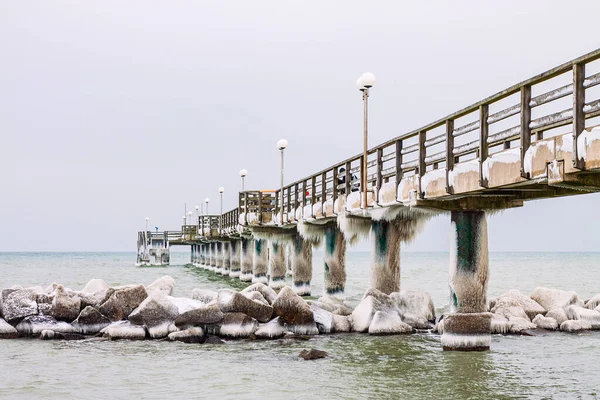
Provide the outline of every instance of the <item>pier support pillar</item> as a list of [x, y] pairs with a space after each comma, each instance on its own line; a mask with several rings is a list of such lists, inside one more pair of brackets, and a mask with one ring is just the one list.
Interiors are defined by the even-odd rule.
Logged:
[[253, 274], [252, 283], [260, 282], [266, 284], [268, 283], [268, 279], [267, 275], [268, 269], [268, 250], [266, 245], [266, 241], [261, 239], [254, 239], [253, 243], [254, 245], [253, 265], [252, 272]]
[[344, 294], [346, 279], [345, 257], [346, 249], [346, 241], [344, 236], [336, 224], [331, 224], [326, 227], [325, 232], [324, 257], [324, 294], [329, 295], [340, 296]]
[[230, 242], [222, 242], [222, 275], [227, 276], [231, 275], [230, 274]]
[[208, 269], [210, 271], [215, 271], [216, 269], [216, 243], [214, 242], [212, 242], [208, 245], [210, 245], [210, 265]]
[[312, 277], [312, 245], [310, 241], [305, 240], [298, 234], [292, 239], [292, 248], [290, 249], [290, 253], [292, 260], [292, 271], [293, 289], [296, 294], [303, 296], [309, 296], [311, 293], [311, 289], [310, 285]]
[[253, 261], [254, 247], [253, 240], [246, 238], [242, 238], [240, 242], [241, 251], [240, 252], [240, 280], [246, 282], [252, 281], [253, 275]]
[[230, 253], [230, 272], [229, 276], [233, 278], [240, 278], [240, 269], [241, 257], [240, 253], [241, 247], [241, 240], [232, 240], [229, 245]]
[[[202, 243], [201, 245], [200, 243], [200, 263], [201, 265], [205, 265], [206, 261], [206, 244]], [[203, 268], [205, 268], [204, 266]]]
[[476, 351], [489, 349], [491, 341], [490, 327], [491, 321], [491, 314], [486, 312], [487, 306], [487, 289], [489, 270], [487, 228], [486, 216], [484, 211], [452, 211], [451, 216], [451, 237], [449, 275], [451, 314], [444, 316], [444, 332], [441, 338], [442, 345], [444, 350]]
[[222, 242], [217, 242], [215, 243], [216, 247], [216, 263], [215, 273], [221, 275], [223, 271], [223, 265]]
[[286, 284], [286, 270], [285, 249], [285, 245], [271, 241], [269, 241], [269, 262], [268, 260], [270, 275], [269, 286], [274, 289], [282, 289]]
[[377, 221], [373, 220], [371, 224], [371, 287], [379, 290], [387, 294], [400, 290], [400, 263], [401, 221], [387, 221], [383, 220]]

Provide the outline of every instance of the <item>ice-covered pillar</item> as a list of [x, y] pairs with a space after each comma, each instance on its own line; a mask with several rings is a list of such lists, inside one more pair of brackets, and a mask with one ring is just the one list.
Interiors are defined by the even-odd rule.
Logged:
[[230, 274], [230, 251], [229, 246], [230, 248], [230, 243], [228, 242], [223, 242], [222, 245], [222, 275], [227, 276], [231, 275]]
[[218, 274], [222, 274], [223, 269], [222, 267], [223, 263], [222, 248], [222, 242], [218, 242], [214, 243], [216, 244], [216, 260], [215, 264], [216, 264], [215, 272]]
[[266, 241], [261, 239], [254, 239], [254, 246], [253, 265], [252, 272], [253, 274], [252, 283], [256, 283], [259, 282], [264, 283], [268, 283], [268, 279], [267, 275], [268, 269], [268, 250], [266, 245]]
[[387, 294], [400, 290], [400, 254], [401, 230], [400, 226], [403, 221], [397, 221], [373, 220], [371, 224], [371, 287], [379, 290]]
[[240, 257], [241, 241], [233, 239], [230, 243], [230, 272], [229, 276], [233, 278], [240, 278], [240, 265], [241, 261]]
[[210, 245], [210, 265], [208, 269], [211, 271], [215, 271], [216, 269], [216, 244], [215, 242], [211, 242]]
[[195, 262], [195, 246], [193, 243], [190, 247], [191, 252], [190, 257], [190, 263], [193, 265]]
[[452, 211], [451, 216], [451, 237], [449, 270], [450, 298], [450, 313], [444, 317], [444, 332], [441, 338], [442, 345], [444, 350], [460, 350], [464, 351], [481, 350], [488, 350], [491, 343], [490, 325], [491, 321], [491, 314], [486, 312], [487, 306], [487, 287], [489, 271], [487, 229], [485, 211]]
[[200, 243], [200, 264], [203, 265], [205, 264], [206, 250], [206, 246], [203, 242], [201, 245]]
[[292, 271], [293, 289], [296, 294], [303, 296], [309, 296], [311, 293], [310, 285], [312, 277], [312, 245], [309, 241], [305, 240], [298, 234], [296, 234], [292, 241], [292, 245], [290, 250], [290, 254], [292, 259]]
[[271, 241], [269, 241], [269, 262], [268, 260], [270, 274], [269, 285], [272, 289], [278, 289], [283, 288], [286, 284], [286, 273], [285, 250], [285, 245]]
[[324, 295], [343, 295], [345, 289], [346, 277], [345, 261], [346, 245], [346, 241], [344, 236], [335, 223], [325, 227], [324, 261]]
[[254, 248], [253, 239], [243, 238], [242, 237], [240, 245], [241, 249], [240, 254], [240, 280], [246, 282], [252, 281], [253, 275], [252, 271], [253, 267], [253, 258]]

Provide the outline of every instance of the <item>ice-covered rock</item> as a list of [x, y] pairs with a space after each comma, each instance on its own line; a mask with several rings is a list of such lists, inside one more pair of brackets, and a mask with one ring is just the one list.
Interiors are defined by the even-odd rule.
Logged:
[[77, 333], [77, 329], [67, 322], [61, 321], [57, 321], [53, 316], [28, 316], [21, 321], [16, 327], [17, 331], [22, 335], [27, 336], [37, 336], [44, 330], [51, 330], [55, 332], [66, 333]]
[[319, 307], [338, 315], [347, 316], [351, 315], [353, 309], [351, 305], [344, 300], [332, 295], [325, 295], [318, 299]]
[[313, 313], [313, 317], [317, 326], [319, 333], [332, 333], [334, 326], [333, 314], [330, 312], [320, 308], [313, 305], [314, 306], [309, 306]]
[[152, 338], [159, 338], [166, 337], [169, 333], [169, 326], [179, 315], [178, 309], [171, 299], [160, 291], [154, 291], [129, 315], [128, 320], [133, 324], [146, 326], [149, 334]]
[[216, 303], [212, 303], [196, 309], [185, 312], [177, 317], [174, 322], [177, 327], [183, 329], [194, 326], [202, 326], [208, 324], [214, 324], [219, 322], [224, 318], [224, 314]]
[[81, 292], [92, 295], [96, 297], [103, 298], [106, 293], [110, 287], [104, 280], [100, 279], [92, 279], [85, 285]]
[[213, 303], [211, 302], [216, 302], [218, 293], [215, 291], [204, 289], [196, 288], [192, 290], [192, 294], [191, 298], [202, 302], [206, 304]]
[[520, 333], [525, 330], [534, 329], [536, 328], [536, 325], [531, 322], [528, 317], [520, 317], [512, 316], [508, 318], [509, 330], [510, 333]]
[[262, 302], [250, 299], [242, 294], [229, 289], [223, 289], [218, 292], [217, 302], [220, 308], [224, 313], [229, 312], [235, 313], [240, 312], [245, 314], [261, 322], [267, 322], [270, 320], [273, 313], [273, 307], [267, 304], [262, 303]]
[[565, 308], [565, 312], [569, 320], [584, 320], [589, 321], [592, 326], [591, 329], [600, 329], [600, 312], [575, 305], [572, 305]]
[[128, 340], [141, 340], [145, 339], [146, 335], [146, 331], [144, 327], [139, 325], [134, 325], [127, 321], [117, 321], [108, 326], [101, 331], [103, 336], [111, 340], [127, 339]]
[[204, 343], [206, 339], [203, 329], [199, 327], [191, 327], [184, 330], [173, 332], [168, 335], [169, 340], [173, 341], [177, 341], [185, 343]]
[[183, 297], [178, 297], [166, 296], [178, 309], [179, 314], [181, 314], [198, 308], [202, 308], [206, 306], [204, 302], [197, 300], [187, 298]]
[[79, 333], [67, 333], [57, 332], [50, 330], [43, 330], [39, 337], [42, 340], [81, 340], [85, 339], [85, 336]]
[[44, 293], [42, 294], [37, 294], [36, 296], [36, 300], [38, 307], [38, 314], [43, 315], [52, 315], [52, 304], [54, 297], [53, 295]]
[[407, 333], [412, 333], [413, 329], [411, 326], [403, 322], [397, 313], [382, 311], [376, 311], [368, 328], [368, 333], [371, 335], [385, 335]]
[[172, 277], [168, 276], [163, 276], [147, 286], [146, 285], [146, 290], [149, 295], [152, 293], [157, 293], [165, 295], [170, 296], [172, 295], [173, 289], [175, 286], [175, 281]]
[[102, 314], [106, 316], [112, 321], [119, 321], [127, 318], [131, 312], [135, 309], [145, 300], [148, 295], [143, 285], [135, 285], [118, 288], [111, 288], [105, 296], [106, 300], [102, 303], [98, 309]]
[[490, 326], [492, 334], [505, 334], [509, 332], [510, 325], [509, 320], [505, 317], [501, 315], [497, 314], [492, 314], [492, 317]]
[[516, 318], [522, 318], [531, 321], [523, 309], [519, 306], [509, 306], [504, 303], [500, 303], [490, 310], [492, 313], [500, 315], [508, 319], [515, 317]]
[[368, 296], [362, 300], [359, 304], [353, 311], [351, 315], [352, 317], [352, 327], [353, 331], [358, 332], [367, 332], [374, 316], [377, 311], [383, 311], [386, 307], [378, 300], [372, 296]]
[[256, 291], [253, 291], [249, 292], [240, 292], [240, 294], [246, 297], [251, 300], [258, 301], [266, 305], [270, 305], [260, 292]]
[[592, 324], [587, 320], [568, 320], [563, 322], [560, 326], [560, 330], [562, 331], [569, 332], [575, 332], [585, 330], [591, 330], [592, 328]]
[[548, 317], [552, 318], [556, 320], [559, 326], [564, 322], [568, 320], [568, 318], [564, 308], [557, 308], [551, 310], [547, 312], [545, 316]]
[[492, 310], [501, 306], [501, 305], [514, 306], [518, 306], [523, 309], [523, 310], [529, 319], [533, 319], [536, 315], [540, 314], [545, 315], [547, 311], [544, 307], [531, 298], [525, 295], [518, 290], [512, 289], [490, 302], [493, 304]]
[[277, 293], [271, 288], [263, 283], [259, 283], [255, 283], [247, 287], [241, 291], [245, 293], [253, 291], [257, 291], [261, 293], [261, 294], [271, 306], [277, 297]]
[[530, 297], [548, 311], [558, 308], [562, 308], [574, 304], [583, 306], [583, 302], [579, 298], [576, 292], [541, 287], [537, 287], [531, 295]]
[[258, 321], [242, 313], [225, 313], [223, 318], [219, 324], [206, 327], [209, 332], [224, 337], [240, 338], [247, 337], [255, 333], [259, 326]]
[[412, 328], [425, 330], [426, 329], [430, 329], [434, 326], [432, 323], [423, 317], [415, 314], [409, 313], [404, 313], [401, 318], [403, 322], [411, 326]]
[[52, 303], [51, 315], [58, 320], [61, 320], [71, 322], [77, 318], [80, 312], [81, 306], [81, 300], [77, 297], [71, 297], [62, 285], [58, 285], [53, 294], [54, 295]]
[[25, 289], [37, 295], [39, 294], [43, 294], [45, 293], [43, 288], [42, 287], [38, 285], [39, 286], [34, 286], [26, 288]]
[[280, 316], [286, 324], [294, 327], [297, 331], [291, 330], [296, 333], [303, 331], [302, 326], [306, 326], [306, 330], [314, 333], [313, 326], [316, 330], [316, 325], [314, 319], [313, 312], [308, 304], [288, 286], [285, 286], [279, 293], [273, 303], [273, 307], [275, 315]]
[[326, 311], [328, 311], [332, 313], [336, 308], [337, 307], [317, 300], [306, 300], [307, 304], [312, 307], [316, 307]]
[[76, 320], [71, 324], [79, 331], [84, 334], [95, 334], [99, 332], [106, 327], [112, 323], [107, 317], [103, 315], [96, 309], [90, 306], [86, 306], [80, 313]]
[[559, 328], [559, 325], [555, 319], [551, 317], [546, 317], [540, 314], [537, 314], [532, 321], [533, 325], [534, 324], [539, 328], [550, 330], [555, 330]]
[[1, 306], [3, 318], [9, 323], [14, 322], [26, 317], [38, 314], [38, 306], [36, 300], [36, 294], [24, 289], [4, 289], [1, 295], [2, 299]]
[[600, 294], [598, 294], [596, 295], [590, 299], [585, 303], [585, 307], [591, 310], [593, 310], [600, 306]]
[[363, 294], [362, 300], [363, 300], [370, 296], [376, 299], [381, 303], [383, 308], [387, 310], [392, 310], [399, 314], [399, 310], [391, 296], [378, 290], [374, 288], [370, 288]]
[[352, 323], [351, 316], [347, 316], [336, 314], [332, 314], [333, 316], [333, 332], [351, 332], [352, 330]]
[[389, 295], [399, 310], [401, 315], [406, 313], [415, 315], [425, 319], [426, 320], [434, 323], [436, 318], [435, 313], [435, 307], [430, 295], [426, 292], [422, 291], [404, 291], [394, 292]]
[[14, 327], [7, 323], [4, 319], [0, 318], [0, 339], [10, 339], [18, 337], [18, 332]]
[[258, 328], [254, 334], [257, 338], [264, 339], [275, 339], [280, 338], [284, 336], [286, 332], [285, 325], [283, 321], [279, 316], [269, 322], [264, 324], [260, 324]]

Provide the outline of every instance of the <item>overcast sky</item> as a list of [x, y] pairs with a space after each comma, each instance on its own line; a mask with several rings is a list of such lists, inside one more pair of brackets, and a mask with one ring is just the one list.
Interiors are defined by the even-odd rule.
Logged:
[[[275, 188], [279, 180], [278, 139], [284, 137], [290, 142], [286, 155], [286, 182], [297, 180], [362, 151], [362, 101], [354, 83], [359, 75], [370, 70], [378, 78], [370, 98], [370, 145], [374, 145], [424, 125], [538, 73], [600, 47], [598, 1], [330, 1], [18, 1], [0, 0], [0, 251], [135, 250], [136, 232], [144, 228], [144, 216], [161, 229], [178, 229], [186, 201], [189, 209], [209, 196], [211, 211], [217, 211], [218, 186], [225, 186], [224, 209], [236, 206], [240, 168], [249, 170], [246, 188]], [[489, 218], [490, 250], [502, 251], [597, 251], [600, 243], [600, 194], [532, 202], [520, 209], [509, 210]], [[443, 216], [429, 222], [424, 232], [408, 249], [422, 251], [447, 251], [450, 217]]]

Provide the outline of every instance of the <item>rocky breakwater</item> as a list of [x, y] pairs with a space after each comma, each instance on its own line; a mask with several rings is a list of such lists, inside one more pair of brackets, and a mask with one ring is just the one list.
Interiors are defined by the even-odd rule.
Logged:
[[370, 288], [355, 309], [344, 300], [333, 296], [325, 296], [315, 300], [306, 300], [294, 293], [292, 288], [285, 286], [278, 293], [263, 283], [256, 283], [239, 292], [229, 289], [214, 290], [194, 289], [189, 298], [173, 296], [174, 280], [166, 275], [149, 285], [131, 285], [111, 287], [101, 280], [92, 280], [79, 292], [54, 283], [45, 289], [40, 287], [28, 288], [15, 287], [2, 290], [0, 308], [0, 338], [37, 337], [44, 339], [82, 339], [89, 335], [100, 336], [108, 340], [127, 339], [131, 340], [164, 339], [189, 343], [204, 343], [209, 337], [264, 339], [345, 332], [357, 332], [380, 335], [411, 333], [418, 329], [432, 329], [436, 311], [428, 294], [421, 292], [401, 292], [388, 295]]

